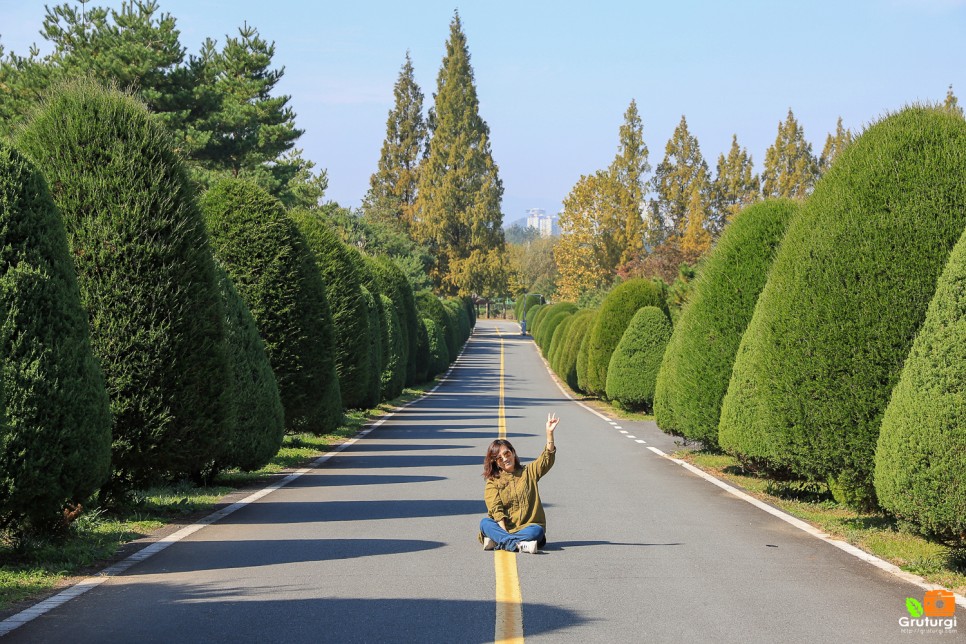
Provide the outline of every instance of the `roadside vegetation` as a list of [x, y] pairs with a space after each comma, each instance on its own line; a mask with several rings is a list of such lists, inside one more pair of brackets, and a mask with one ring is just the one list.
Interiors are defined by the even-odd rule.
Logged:
[[373, 409], [347, 411], [343, 424], [326, 435], [307, 433], [286, 435], [281, 447], [271, 461], [259, 470], [249, 472], [233, 469], [222, 472], [207, 485], [198, 485], [188, 480], [132, 491], [124, 505], [111, 508], [88, 508], [60, 534], [36, 534], [26, 535], [10, 533], [0, 535], [0, 611], [16, 610], [18, 602], [35, 599], [69, 583], [71, 578], [96, 572], [121, 553], [127, 554], [126, 544], [147, 537], [167, 526], [185, 525], [213, 511], [225, 497], [247, 489], [261, 489], [277, 476], [300, 468], [354, 436], [368, 423], [422, 396], [435, 383], [425, 383], [416, 387], [405, 389], [400, 396]]

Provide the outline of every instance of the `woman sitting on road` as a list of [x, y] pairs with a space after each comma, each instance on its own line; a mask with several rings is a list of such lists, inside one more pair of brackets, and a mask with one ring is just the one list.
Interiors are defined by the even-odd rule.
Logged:
[[486, 481], [484, 496], [489, 515], [480, 521], [480, 539], [485, 550], [500, 549], [534, 554], [545, 545], [546, 518], [539, 496], [537, 481], [551, 469], [555, 460], [554, 431], [559, 419], [553, 414], [549, 414], [546, 426], [547, 444], [540, 456], [525, 467], [520, 464], [513, 446], [506, 440], [501, 439], [495, 440], [490, 444], [484, 462], [483, 476]]

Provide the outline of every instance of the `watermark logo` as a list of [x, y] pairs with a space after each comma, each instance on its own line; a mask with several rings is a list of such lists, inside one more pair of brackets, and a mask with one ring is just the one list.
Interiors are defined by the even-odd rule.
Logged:
[[955, 596], [952, 592], [945, 590], [931, 590], [926, 592], [922, 602], [915, 598], [910, 597], [906, 599], [906, 608], [909, 616], [903, 616], [898, 620], [903, 633], [932, 634], [957, 634], [956, 605]]

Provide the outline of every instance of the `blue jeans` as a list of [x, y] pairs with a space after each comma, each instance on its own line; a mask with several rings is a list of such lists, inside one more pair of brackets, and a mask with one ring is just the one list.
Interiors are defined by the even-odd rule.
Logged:
[[537, 541], [540, 548], [546, 544], [545, 531], [543, 527], [537, 524], [532, 524], [512, 533], [503, 530], [498, 523], [489, 517], [484, 517], [480, 523], [480, 530], [482, 534], [496, 542], [496, 549], [501, 549], [509, 551], [516, 551], [518, 543], [525, 541]]

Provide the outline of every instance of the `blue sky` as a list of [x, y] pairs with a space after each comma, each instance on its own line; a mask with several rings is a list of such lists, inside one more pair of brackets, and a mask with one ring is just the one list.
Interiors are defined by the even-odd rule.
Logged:
[[[291, 95], [306, 156], [329, 171], [329, 198], [349, 207], [358, 206], [378, 159], [395, 80], [409, 49], [418, 81], [430, 105], [453, 11], [458, 7], [471, 52], [482, 116], [491, 128], [492, 148], [505, 188], [503, 211], [508, 224], [533, 207], [555, 212], [580, 176], [608, 166], [616, 151], [618, 129], [631, 98], [637, 100], [653, 167], [663, 158], [664, 146], [684, 114], [711, 169], [736, 134], [759, 168], [789, 108], [793, 109], [817, 155], [839, 116], [855, 132], [886, 113], [913, 102], [942, 101], [950, 84], [966, 105], [966, 0], [665, 1], [585, 2], [523, 0], [372, 2], [306, 3], [287, 0], [159, 0], [161, 9], [176, 16], [188, 53], [196, 52], [207, 35], [222, 41], [246, 20], [277, 46], [275, 62], [286, 69], [278, 90]], [[22, 54], [33, 41], [45, 49], [38, 33], [44, 13], [43, 1], [0, 0], [0, 44]], [[118, 8], [119, 0], [92, 3]]]

